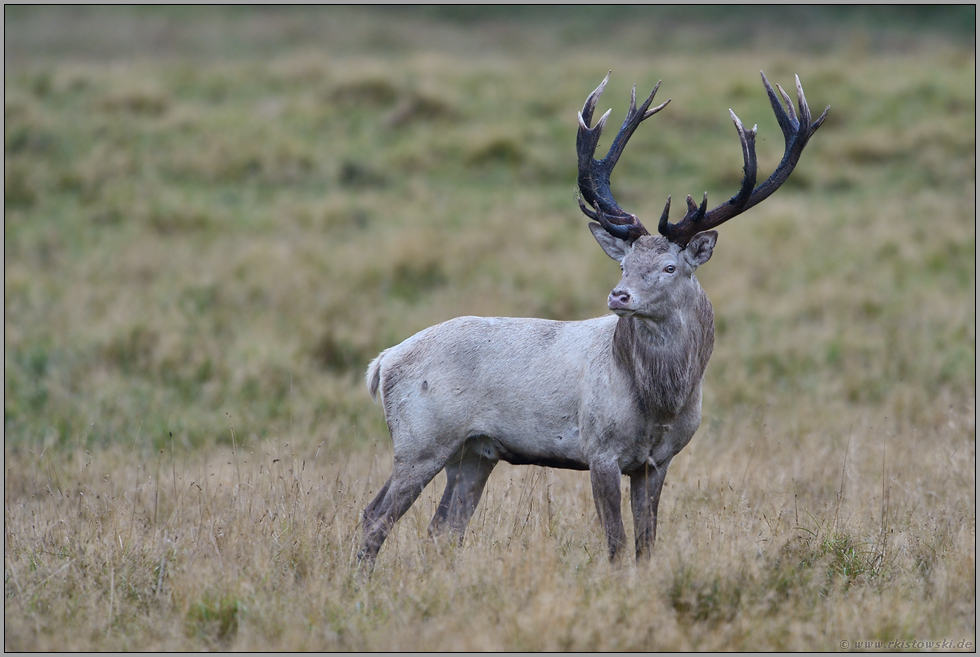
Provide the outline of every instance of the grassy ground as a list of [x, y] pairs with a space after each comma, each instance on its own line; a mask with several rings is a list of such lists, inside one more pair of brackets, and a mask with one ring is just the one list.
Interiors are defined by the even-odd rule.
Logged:
[[[975, 18], [969, 8], [745, 11], [641, 9], [578, 13], [354, 10], [5, 9], [4, 452], [5, 650], [221, 649], [332, 650], [848, 649], [860, 641], [976, 642], [975, 347]], [[649, 567], [607, 565], [586, 474], [502, 466], [495, 471], [463, 548], [434, 545], [424, 536], [443, 476], [399, 524], [369, 581], [352, 570], [360, 512], [390, 472], [390, 440], [361, 377], [375, 353], [434, 323], [462, 314], [582, 318], [600, 315], [619, 273], [589, 235], [575, 201], [575, 111], [610, 68], [614, 76], [599, 106], [621, 120], [633, 82], [674, 101], [637, 132], [613, 179], [618, 199], [652, 225], [667, 194], [727, 198], [739, 185], [741, 156], [727, 108], [758, 128], [761, 168], [775, 167], [782, 145], [757, 72], [788, 87], [799, 73], [813, 109], [833, 108], [790, 181], [774, 198], [722, 228], [717, 250], [698, 277], [714, 303], [718, 338], [705, 385], [704, 424], [667, 476], [656, 555]]]

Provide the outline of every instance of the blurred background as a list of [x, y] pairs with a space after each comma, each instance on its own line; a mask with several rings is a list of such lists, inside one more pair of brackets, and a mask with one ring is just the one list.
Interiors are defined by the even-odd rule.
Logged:
[[715, 257], [697, 274], [715, 306], [718, 342], [706, 381], [705, 417], [709, 427], [763, 409], [791, 436], [885, 418], [896, 431], [929, 431], [956, 414], [972, 415], [975, 390], [975, 6], [857, 7], [483, 7], [173, 8], [5, 7], [4, 427], [6, 450], [102, 446], [123, 440], [149, 450], [168, 445], [194, 450], [232, 441], [289, 437], [300, 444], [349, 449], [388, 440], [379, 409], [371, 404], [361, 377], [371, 357], [428, 325], [464, 314], [580, 319], [601, 315], [619, 272], [594, 243], [576, 203], [575, 116], [589, 92], [613, 70], [598, 111], [611, 107], [610, 133], [623, 118], [633, 83], [643, 95], [659, 80], [672, 105], [638, 130], [612, 179], [619, 202], [652, 227], [667, 197], [707, 193], [713, 206], [733, 195], [741, 178], [741, 152], [727, 109], [759, 128], [760, 173], [767, 176], [782, 155], [782, 142], [758, 73], [790, 90], [798, 73], [814, 113], [832, 108], [789, 182], [771, 200], [723, 227]]

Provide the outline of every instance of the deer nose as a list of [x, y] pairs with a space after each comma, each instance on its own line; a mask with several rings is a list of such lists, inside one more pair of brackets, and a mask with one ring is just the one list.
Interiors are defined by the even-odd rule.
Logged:
[[613, 310], [627, 308], [631, 300], [631, 296], [627, 291], [616, 289], [611, 292], [608, 298], [608, 307]]

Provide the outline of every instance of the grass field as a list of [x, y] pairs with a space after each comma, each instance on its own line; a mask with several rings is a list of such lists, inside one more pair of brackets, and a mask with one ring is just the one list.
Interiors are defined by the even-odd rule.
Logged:
[[[5, 8], [4, 381], [4, 650], [835, 650], [976, 648], [976, 167], [975, 7], [938, 8], [620, 9], [318, 9]], [[670, 468], [661, 508], [658, 542], [650, 565], [608, 565], [586, 473], [501, 465], [495, 471], [462, 547], [433, 543], [425, 533], [446, 477], [439, 475], [385, 543], [371, 579], [354, 568], [360, 513], [390, 473], [391, 439], [363, 383], [364, 368], [379, 351], [436, 322], [464, 314], [580, 319], [599, 315], [620, 272], [595, 244], [576, 205], [575, 113], [610, 68], [613, 76], [599, 107], [621, 122], [633, 83], [645, 94], [659, 79], [670, 106], [638, 129], [612, 180], [618, 200], [652, 227], [667, 195], [707, 194], [717, 204], [737, 190], [743, 161], [727, 109], [759, 128], [760, 170], [774, 169], [783, 145], [757, 72], [788, 88], [799, 73], [813, 110], [832, 109], [789, 182], [770, 200], [721, 228], [713, 259], [697, 273], [715, 308], [718, 337], [706, 377], [702, 428]]]

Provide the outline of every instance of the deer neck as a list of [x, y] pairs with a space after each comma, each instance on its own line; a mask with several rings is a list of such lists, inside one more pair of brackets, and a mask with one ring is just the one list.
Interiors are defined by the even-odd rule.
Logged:
[[713, 347], [714, 326], [710, 304], [703, 292], [690, 310], [675, 309], [660, 318], [631, 316], [619, 318], [613, 338], [613, 352], [617, 366], [628, 376], [634, 396], [648, 418], [666, 422], [678, 414], [699, 386]]

